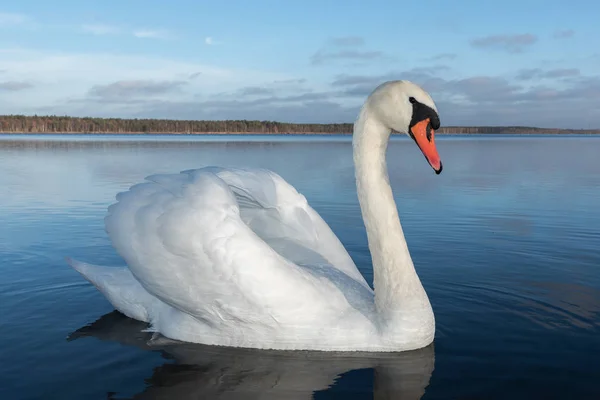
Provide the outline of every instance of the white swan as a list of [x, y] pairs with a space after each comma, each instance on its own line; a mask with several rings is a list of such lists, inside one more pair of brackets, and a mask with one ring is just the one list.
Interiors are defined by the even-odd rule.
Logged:
[[106, 228], [113, 245], [129, 266], [125, 268], [96, 266], [68, 259], [69, 263], [106, 296], [114, 307], [129, 317], [150, 323], [153, 330], [171, 339], [206, 344], [281, 350], [302, 349], [333, 351], [404, 351], [425, 347], [433, 341], [435, 330], [434, 315], [427, 295], [414, 268], [403, 233], [388, 178], [385, 155], [391, 130], [404, 132], [413, 138], [437, 174], [441, 173], [442, 165], [435, 146], [433, 129], [439, 128], [439, 117], [433, 100], [422, 88], [408, 81], [391, 81], [378, 86], [365, 102], [354, 125], [353, 149], [358, 195], [368, 237], [374, 272], [374, 292], [369, 286], [336, 236], [301, 194], [279, 176], [269, 170], [205, 168], [169, 175], [156, 175], [118, 195], [105, 220]]

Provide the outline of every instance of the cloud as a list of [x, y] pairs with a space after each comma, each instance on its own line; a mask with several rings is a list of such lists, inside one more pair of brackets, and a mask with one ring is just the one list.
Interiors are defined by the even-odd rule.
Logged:
[[179, 90], [188, 83], [185, 81], [163, 81], [141, 80], [128, 80], [126, 81], [119, 81], [105, 85], [96, 85], [91, 88], [89, 92], [91, 96], [103, 98], [114, 99], [122, 98], [125, 99], [141, 96], [150, 96], [161, 95]]
[[492, 49], [505, 51], [511, 53], [522, 53], [526, 48], [531, 46], [536, 43], [538, 39], [536, 35], [525, 33], [527, 34], [505, 35], [493, 35], [475, 39], [471, 41], [471, 45], [476, 48], [485, 49]]
[[80, 27], [84, 32], [89, 33], [93, 35], [112, 35], [121, 33], [121, 29], [117, 27], [109, 25], [101, 24], [85, 24]]
[[567, 78], [579, 76], [581, 75], [580, 70], [575, 68], [562, 68], [558, 69], [544, 70], [540, 68], [535, 68], [531, 69], [523, 69], [517, 72], [516, 79], [521, 80], [546, 79], [544, 78]]
[[[354, 108], [337, 101], [335, 94], [328, 90], [315, 90], [308, 85], [306, 79], [282, 77], [270, 73], [264, 75], [259, 83], [244, 86], [237, 82], [238, 87], [221, 85], [210, 90], [203, 84], [197, 85], [195, 80], [168, 81], [148, 80], [118, 81], [103, 85], [94, 85], [84, 96], [72, 97], [62, 103], [35, 110], [39, 114], [64, 114], [64, 110], [69, 110], [68, 115], [105, 116], [139, 118], [212, 119], [252, 119], [283, 120], [299, 122], [326, 122], [335, 121], [342, 122], [352, 115]], [[243, 82], [253, 82], [252, 74], [242, 73]], [[203, 75], [196, 79], [202, 79]]]
[[29, 23], [33, 21], [33, 19], [25, 14], [13, 13], [4, 13], [0, 12], [0, 28], [4, 26], [8, 26], [21, 25]]
[[[251, 108], [259, 106], [280, 106], [285, 104], [296, 103], [300, 105], [306, 102], [319, 102], [332, 100], [330, 92], [308, 92], [299, 94], [285, 95], [277, 95], [273, 90], [257, 91], [257, 92], [241, 89], [239, 95], [228, 99], [222, 99], [214, 98], [204, 101], [200, 101], [198, 104], [207, 109], [220, 109], [218, 110], [228, 109], [231, 111]], [[253, 97], [259, 95], [258, 99]]]
[[520, 88], [518, 85], [509, 82], [506, 78], [485, 76], [476, 76], [461, 79], [445, 81], [439, 91], [444, 91], [449, 94], [462, 95], [463, 99], [472, 103], [508, 101], [515, 100], [515, 94], [519, 92]]
[[516, 79], [521, 80], [529, 80], [540, 77], [543, 73], [543, 70], [539, 68], [534, 68], [532, 69], [523, 69], [517, 72], [516, 77]]
[[439, 54], [432, 57], [430, 59], [435, 61], [448, 60], [453, 60], [457, 58], [457, 54], [451, 53], [441, 53], [443, 54]]
[[577, 76], [581, 75], [579, 69], [573, 68], [563, 68], [561, 69], [555, 69], [547, 71], [543, 74], [544, 77], [549, 78], [554, 78], [571, 77]]
[[350, 75], [344, 74], [336, 76], [331, 83], [332, 87], [336, 88], [341, 93], [347, 96], [358, 97], [363, 98], [371, 93], [377, 85], [385, 81], [403, 79], [412, 81], [419, 84], [429, 90], [435, 89], [439, 87], [443, 80], [435, 75], [438, 72], [447, 70], [447, 66], [442, 65], [427, 67], [419, 67], [397, 72], [391, 72], [379, 75]]
[[24, 90], [33, 87], [32, 83], [27, 82], [11, 81], [8, 81], [4, 82], [0, 82], [0, 91], [11, 91], [11, 92]]
[[94, 84], [122, 80], [171, 80], [173, 76], [180, 74], [187, 76], [197, 73], [201, 73], [200, 77], [208, 83], [215, 82], [217, 86], [232, 82], [243, 82], [245, 78], [237, 75], [245, 72], [251, 74], [250, 79], [254, 78], [254, 72], [243, 70], [239, 71], [195, 63], [176, 61], [157, 57], [117, 54], [102, 52], [60, 52], [20, 49], [0, 49], [0, 69], [5, 70], [10, 79], [19, 76], [19, 80], [39, 80], [58, 85], [62, 89], [61, 94], [69, 93], [77, 89], [79, 83], [85, 85]]
[[[352, 122], [365, 98], [377, 85], [387, 80], [410, 78], [420, 84], [433, 95], [441, 114], [443, 125], [516, 125], [575, 128], [600, 126], [600, 113], [596, 111], [600, 102], [600, 77], [577, 75], [560, 87], [556, 87], [549, 84], [525, 85], [502, 76], [470, 76], [459, 78], [448, 78], [436, 74], [444, 69], [426, 68], [414, 68], [407, 70], [390, 72], [378, 75], [341, 75], [334, 78], [329, 85], [321, 90], [314, 90], [304, 84], [293, 88], [285, 85], [271, 84], [244, 86], [239, 89], [186, 100], [141, 98], [136, 101], [121, 99], [118, 109], [122, 116], [187, 119], [258, 119], [297, 122]], [[553, 70], [543, 70], [539, 73], [545, 76], [560, 75]]]
[[285, 121], [299, 123], [323, 123], [352, 121], [355, 117], [358, 109], [354, 106], [346, 106], [334, 100], [323, 100], [319, 97], [328, 98], [326, 94], [309, 94], [292, 97], [269, 97], [253, 100], [248, 99], [226, 100], [216, 100], [175, 102], [155, 102], [146, 104], [136, 113], [137, 117], [188, 119], [213, 119], [217, 120], [230, 119]]
[[321, 100], [329, 98], [324, 92], [315, 92], [306, 87], [307, 80], [303, 78], [290, 79], [276, 80], [253, 86], [245, 86], [234, 92], [226, 93], [220, 93], [218, 97], [223, 99], [239, 101], [251, 98], [253, 103], [257, 102], [261, 104], [283, 102], [290, 102], [308, 100]]
[[320, 65], [325, 63], [329, 61], [338, 60], [343, 60], [360, 61], [362, 62], [375, 59], [380, 59], [384, 57], [384, 53], [380, 51], [365, 51], [350, 50], [346, 51], [319, 51], [311, 57], [311, 63], [314, 65]]
[[211, 46], [217, 45], [221, 43], [217, 41], [214, 38], [209, 36], [205, 38], [205, 44]]
[[85, 24], [81, 25], [81, 31], [89, 34], [98, 36], [119, 35], [130, 35], [137, 38], [144, 39], [167, 39], [173, 37], [172, 33], [164, 29], [138, 29], [136, 30], [128, 29], [108, 24], [99, 23], [97, 24]]
[[213, 97], [215, 99], [239, 102], [240, 101], [250, 101], [254, 104], [286, 103], [310, 100], [324, 100], [329, 99], [329, 93], [322, 91], [315, 91], [305, 85], [307, 79], [299, 79], [289, 79], [277, 80], [252, 86], [245, 86], [233, 92], [225, 92]]
[[347, 37], [343, 37], [335, 38], [327, 45], [311, 56], [310, 61], [312, 65], [322, 65], [328, 62], [335, 61], [350, 61], [362, 63], [367, 61], [378, 60], [386, 58], [385, 54], [381, 51], [364, 49], [365, 41], [360, 37], [351, 36]]
[[[353, 122], [361, 104], [374, 87], [384, 81], [412, 76], [422, 78], [416, 81], [432, 94], [439, 108], [443, 125], [516, 125], [575, 128], [600, 126], [600, 114], [596, 111], [600, 102], [600, 77], [575, 77], [573, 81], [560, 88], [547, 85], [521, 85], [501, 76], [476, 76], [451, 79], [435, 75], [420, 68], [377, 75], [343, 75], [334, 79], [329, 88], [319, 91], [305, 87], [301, 90], [290, 90], [286, 87], [262, 85], [242, 87], [236, 90], [193, 98], [180, 96], [155, 98], [136, 91], [136, 96], [113, 98], [101, 104], [87, 105], [86, 111], [93, 110], [94, 115], [100, 116], [104, 113], [113, 116], [188, 119], [253, 119], [319, 123], [336, 122]], [[152, 90], [166, 94], [171, 94], [168, 84]], [[76, 100], [76, 104], [87, 104], [85, 100]]]
[[135, 30], [133, 33], [134, 36], [138, 38], [145, 39], [167, 39], [172, 37], [171, 33], [165, 30], [155, 30], [141, 29], [139, 30]]
[[341, 74], [336, 77], [331, 83], [333, 87], [340, 86], [351, 86], [367, 84], [371, 86], [372, 84], [381, 79], [386, 80], [386, 76], [378, 75], [379, 76], [365, 75], [351, 75]]
[[[600, 127], [600, 80], [600, 76], [582, 76], [578, 69], [563, 69], [527, 71], [528, 79], [543, 77], [549, 81], [545, 84], [526, 85], [502, 76], [476, 76], [451, 79], [435, 74], [434, 70], [417, 68], [410, 70], [400, 71], [377, 75], [341, 75], [335, 78], [331, 84], [338, 92], [348, 96], [356, 96], [363, 100], [380, 82], [395, 79], [407, 79], [415, 81], [431, 93], [438, 105], [444, 125], [519, 125], [549, 127], [578, 128]], [[565, 77], [569, 77], [568, 81], [556, 81]]]
[[[223, 92], [235, 92], [244, 86], [258, 86], [265, 82], [295, 79], [296, 77], [270, 70], [259, 70], [248, 68], [222, 68], [217, 66], [157, 57], [99, 52], [56, 52], [48, 50], [4, 49], [0, 47], [0, 70], [6, 70], [1, 74], [0, 82], [33, 82], [36, 86], [28, 90], [13, 91], [8, 95], [0, 95], [0, 108], [3, 114], [51, 114], [80, 116], [91, 115], [108, 117], [112, 115], [132, 116], [142, 112], [143, 97], [135, 93], [155, 93], [148, 97], [147, 101], [193, 101], [214, 96]], [[176, 90], [167, 90], [173, 81], [186, 81]], [[152, 85], [142, 85], [144, 81]], [[110, 95], [119, 97], [101, 97]]]
[[268, 95], [272, 95], [274, 93], [274, 89], [265, 87], [251, 86], [252, 87], [247, 87], [241, 88], [238, 92], [240, 95], [245, 96]]
[[307, 79], [305, 78], [298, 78], [300, 79], [295, 78], [294, 79], [290, 79], [280, 80], [273, 81], [274, 84], [287, 85], [303, 84], [307, 82]]
[[[368, 75], [354, 73], [349, 69], [343, 74], [321, 81], [265, 70], [232, 69], [159, 58], [103, 53], [55, 53], [43, 51], [0, 49], [0, 70], [5, 70], [0, 82], [9, 83], [12, 91], [0, 95], [2, 113], [137, 118], [144, 117], [186, 119], [257, 119], [299, 122], [352, 122], [366, 96], [384, 80], [408, 79], [417, 83], [430, 92], [438, 105], [443, 125], [521, 125], [578, 128], [600, 127], [600, 77], [567, 65], [562, 68], [529, 68], [499, 75], [485, 74], [464, 74], [445, 65], [428, 61], [421, 67], [382, 71]], [[334, 40], [329, 43], [329, 49], [340, 51], [352, 50], [359, 41], [348, 39], [334, 47]], [[19, 83], [36, 83], [28, 90], [18, 90]]]
[[564, 39], [571, 38], [575, 35], [575, 31], [571, 29], [566, 29], [568, 30], [559, 30], [554, 32], [553, 34], [553, 38], [558, 39]]

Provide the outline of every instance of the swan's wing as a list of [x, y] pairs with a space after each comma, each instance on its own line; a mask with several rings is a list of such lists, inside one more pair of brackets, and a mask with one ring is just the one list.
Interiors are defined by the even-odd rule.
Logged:
[[348, 287], [358, 294], [370, 289], [333, 233], [301, 195], [276, 174], [266, 171], [206, 168], [172, 175], [154, 175], [147, 182], [133, 186], [129, 191], [117, 195], [117, 203], [110, 206], [105, 222], [107, 231], [116, 249], [126, 261], [132, 273], [145, 289], [166, 303], [210, 325], [225, 323], [248, 324], [256, 328], [281, 323], [292, 324], [316, 318], [335, 318], [349, 306]]
[[262, 239], [281, 255], [300, 266], [327, 266], [338, 270], [369, 287], [341, 242], [322, 218], [308, 203], [305, 197], [276, 173], [262, 169], [226, 169], [213, 167], [212, 170], [227, 184], [234, 194], [239, 207], [242, 220]]

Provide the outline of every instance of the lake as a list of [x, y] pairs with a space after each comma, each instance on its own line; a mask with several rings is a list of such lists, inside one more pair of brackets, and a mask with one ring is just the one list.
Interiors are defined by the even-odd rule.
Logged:
[[152, 174], [173, 172], [210, 165], [267, 167], [276, 171], [303, 193], [339, 237], [370, 284], [372, 280], [372, 268], [355, 189], [350, 136], [106, 136], [94, 135], [18, 136], [0, 135], [0, 335], [0, 399], [158, 399], [239, 398], [450, 399], [598, 399], [600, 394], [600, 136], [437, 136], [438, 146], [445, 168], [437, 177], [413, 143], [407, 138], [393, 138], [388, 153], [390, 179], [413, 260], [436, 314], [437, 331], [434, 344], [418, 351], [385, 355], [306, 352], [273, 352], [194, 345], [166, 345], [142, 330], [147, 326], [116, 313], [103, 296], [63, 261], [65, 256], [100, 265], [123, 265], [104, 232], [103, 217], [116, 194]]

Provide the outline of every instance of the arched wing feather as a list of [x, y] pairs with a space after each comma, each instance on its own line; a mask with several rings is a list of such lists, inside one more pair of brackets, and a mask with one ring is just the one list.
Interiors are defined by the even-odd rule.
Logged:
[[[109, 213], [105, 220], [106, 229], [114, 246], [126, 261], [132, 273], [147, 291], [164, 302], [208, 324], [246, 322], [256, 327], [277, 325], [279, 321], [289, 324], [311, 319], [332, 317], [348, 307], [348, 300], [340, 287], [340, 281], [351, 282], [362, 290], [370, 290], [344, 248], [328, 226], [297, 191], [276, 174], [265, 170], [240, 170], [216, 168], [204, 168], [171, 175], [155, 175], [147, 178], [148, 182], [136, 185], [117, 196], [117, 202], [109, 207]], [[317, 310], [310, 304], [327, 304]]]

